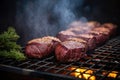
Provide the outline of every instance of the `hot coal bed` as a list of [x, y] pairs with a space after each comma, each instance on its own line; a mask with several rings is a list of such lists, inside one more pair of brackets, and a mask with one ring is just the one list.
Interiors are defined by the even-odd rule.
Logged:
[[[102, 45], [98, 47], [91, 53], [85, 58], [80, 60], [76, 62], [64, 63], [57, 62], [54, 55], [51, 55], [47, 57], [40, 59], [32, 59], [28, 58], [27, 60], [23, 61], [14, 61], [16, 60], [0, 57], [0, 74], [3, 77], [0, 77], [1, 78], [9, 79], [8, 78], [20, 80], [26, 80], [30, 79], [41, 80], [82, 80], [86, 79], [91, 80], [119, 80], [120, 78], [120, 44], [119, 27], [120, 25], [119, 20], [120, 20], [118, 12], [119, 11], [118, 7], [118, 3], [117, 0], [114, 3], [114, 0], [109, 1], [109, 0], [100, 1], [98, 0], [94, 0], [88, 1], [90, 0], [85, 0], [85, 2], [81, 0], [73, 0], [64, 2], [63, 0], [59, 1], [54, 0], [53, 3], [49, 1], [43, 1], [44, 5], [48, 5], [49, 6], [48, 10], [44, 10], [42, 14], [41, 13], [38, 9], [34, 11], [35, 7], [39, 7], [39, 9], [46, 8], [45, 6], [41, 7], [42, 6], [38, 6], [40, 2], [42, 5], [42, 0], [41, 1], [37, 0], [37, 2], [33, 1], [29, 1], [19, 0], [18, 1], [14, 0], [10, 2], [7, 0], [5, 0], [0, 3], [2, 13], [0, 13], [1, 14], [0, 25], [0, 30], [1, 32], [5, 30], [10, 25], [15, 26], [16, 29], [18, 33], [21, 37], [18, 43], [19, 43], [24, 46], [27, 41], [33, 38], [40, 37], [48, 35], [52, 35], [53, 36], [60, 31], [65, 29], [68, 27], [59, 27], [61, 26], [65, 26], [71, 22], [72, 21], [76, 20], [76, 17], [78, 17], [77, 20], [79, 20], [78, 18], [84, 22], [85, 21], [92, 21], [90, 20], [98, 21], [102, 23], [106, 22], [110, 22], [114, 23], [118, 25], [118, 31], [116, 31], [117, 35], [111, 38], [106, 42]], [[40, 34], [38, 29], [37, 31], [39, 25], [38, 24], [43, 18], [45, 23], [40, 23], [45, 26], [53, 26], [51, 31], [49, 28], [42, 28]], [[64, 9], [69, 13], [71, 14], [62, 13], [62, 9]], [[34, 31], [30, 30], [31, 26], [35, 26], [36, 27], [32, 28]], [[37, 6], [32, 6], [31, 8], [30, 4], [33, 5], [33, 4], [37, 4]], [[66, 18], [67, 19], [71, 19], [72, 16], [72, 20], [67, 22]], [[43, 15], [43, 13], [51, 13], [49, 14], [48, 14]], [[74, 5], [70, 6], [72, 1]], [[70, 10], [66, 9], [71, 6]], [[39, 17], [42, 19], [37, 19], [35, 18]], [[35, 35], [30, 36], [30, 33]], [[60, 6], [65, 6], [63, 7], [57, 8]], [[33, 22], [32, 25], [28, 23]], [[39, 16], [34, 17], [36, 15], [41, 15]], [[65, 16], [67, 15], [71, 16], [69, 17]], [[51, 8], [55, 7], [53, 10]], [[16, 11], [18, 10], [16, 9], [22, 9], [20, 10]], [[56, 28], [55, 26], [60, 26]], [[54, 33], [49, 33], [52, 31]], [[57, 14], [57, 10], [58, 8], [58, 12]], [[31, 15], [35, 15], [33, 17]], [[47, 15], [47, 19], [45, 16]], [[24, 12], [27, 11], [28, 9], [28, 12]], [[23, 9], [26, 8], [26, 10]], [[39, 2], [38, 4], [36, 3]], [[64, 4], [67, 3], [69, 4]], [[36, 14], [39, 13], [41, 14]], [[20, 18], [19, 20], [17, 19]], [[48, 22], [45, 21], [47, 20]]]

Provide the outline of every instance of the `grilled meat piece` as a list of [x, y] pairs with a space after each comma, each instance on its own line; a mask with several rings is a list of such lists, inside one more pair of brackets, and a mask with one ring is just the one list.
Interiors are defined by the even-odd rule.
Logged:
[[70, 31], [74, 33], [76, 35], [81, 34], [88, 33], [88, 28], [86, 27], [81, 27], [83, 28], [79, 27], [72, 27], [74, 28], [70, 28], [65, 31]]
[[91, 34], [81, 34], [76, 36], [78, 37], [76, 38], [82, 39], [86, 41], [88, 46], [88, 50], [92, 50], [96, 48], [96, 45], [95, 40], [96, 42], [96, 37]]
[[[69, 39], [70, 38], [77, 38], [82, 39], [86, 41], [87, 41], [88, 48], [89, 50], [93, 50], [96, 46], [95, 40], [96, 38], [91, 34], [81, 34], [79, 33], [79, 34], [75, 32], [72, 32], [69, 30], [65, 31], [61, 31], [57, 36], [61, 41], [65, 41]], [[79, 32], [79, 28], [78, 31]], [[77, 29], [76, 30], [77, 32]]]
[[101, 25], [99, 22], [95, 21], [90, 21], [86, 23], [90, 30], [92, 30], [94, 28], [100, 27]]
[[74, 40], [71, 39], [67, 41], [65, 41], [57, 45], [55, 51], [55, 55], [57, 60], [61, 62], [71, 62], [78, 61], [80, 59], [85, 57], [86, 55], [87, 57], [86, 52], [87, 46], [84, 42], [80, 42], [82, 41], [78, 39], [77, 40], [73, 39]]
[[57, 34], [57, 39], [58, 37], [61, 41], [65, 41], [69, 38], [74, 38], [76, 36], [75, 33], [74, 33], [70, 31], [62, 31]]
[[93, 29], [97, 27], [100, 27], [102, 25], [98, 22], [94, 21], [87, 22], [85, 23], [78, 21], [74, 21], [76, 22], [71, 23], [69, 27], [71, 28], [67, 29], [68, 30], [74, 32], [76, 34], [82, 34], [87, 33]]
[[86, 23], [87, 22], [75, 21], [71, 23], [71, 25], [70, 23], [68, 27], [71, 28], [77, 27], [80, 28], [84, 26], [87, 26]]
[[103, 44], [104, 42], [108, 40], [111, 34], [110, 35], [111, 31], [109, 29], [101, 26], [102, 27], [97, 27], [95, 28], [91, 31], [89, 31], [89, 34], [92, 34], [96, 39], [96, 44], [99, 45]]
[[117, 25], [110, 23], [105, 23], [101, 26], [110, 30], [110, 35], [112, 36], [116, 35], [116, 33]]
[[99, 28], [95, 28], [91, 31], [96, 31], [100, 33], [104, 34], [108, 36], [110, 36], [111, 31], [107, 28], [103, 27], [97, 27]]
[[41, 58], [50, 54], [53, 52], [56, 46], [60, 41], [60, 40], [54, 37], [47, 36], [47, 37], [40, 38], [34, 39], [28, 42], [25, 48], [25, 52], [28, 57], [35, 58]]
[[96, 41], [95, 42], [97, 46], [101, 45], [101, 44], [105, 43], [105, 41], [109, 39], [109, 35], [106, 34], [101, 32], [95, 31], [90, 31], [89, 34], [93, 35], [95, 37]]

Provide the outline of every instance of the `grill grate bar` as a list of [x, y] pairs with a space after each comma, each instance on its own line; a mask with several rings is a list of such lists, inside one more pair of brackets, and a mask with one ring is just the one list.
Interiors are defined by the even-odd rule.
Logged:
[[37, 62], [36, 62], [32, 64], [28, 63], [31, 64], [25, 68], [29, 68], [42, 62], [44, 61], [39, 61]]
[[24, 62], [16, 66], [18, 66], [18, 67], [29, 63], [31, 61], [26, 61], [28, 62]]
[[72, 62], [71, 64], [67, 65], [64, 67], [56, 71], [55, 73], [59, 73], [60, 71], [64, 70], [69, 67], [72, 66]]
[[45, 64], [37, 67], [35, 70], [37, 70], [43, 67], [47, 67], [48, 63], [49, 64], [51, 63], [49, 62]]
[[117, 65], [113, 67], [110, 71], [106, 71], [106, 73], [103, 77], [102, 76], [100, 80], [102, 80], [106, 78], [107, 78], [108, 74], [114, 70], [117, 66]]

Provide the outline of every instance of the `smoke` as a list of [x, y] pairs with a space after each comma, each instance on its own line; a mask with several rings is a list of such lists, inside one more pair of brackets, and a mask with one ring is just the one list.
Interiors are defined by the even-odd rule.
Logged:
[[72, 9], [73, 5], [71, 5], [69, 0], [62, 0], [58, 2], [59, 3], [55, 5], [54, 12], [59, 18], [59, 22], [61, 23], [59, 23], [61, 26], [61, 28], [66, 28], [67, 24], [68, 24], [74, 20], [75, 20], [75, 15], [72, 11]]
[[78, 19], [81, 19], [81, 14], [80, 12], [78, 17], [77, 15], [78, 11], [77, 13], [76, 8], [79, 7], [79, 10], [81, 8], [83, 4], [83, 0], [60, 0], [60, 2], [59, 0], [55, 6], [54, 11], [54, 12], [59, 18], [59, 23], [62, 29], [64, 29], [68, 28], [68, 25], [72, 22]]
[[18, 0], [17, 4], [16, 21], [16, 28], [21, 37], [20, 42], [20, 44], [21, 42], [24, 46], [28, 40], [35, 38], [46, 36], [55, 36], [58, 32], [67, 28], [68, 28], [68, 24], [69, 24], [73, 21], [77, 20], [78, 19], [82, 18], [85, 22], [86, 19], [83, 17], [81, 18], [81, 15], [80, 12], [78, 17], [77, 11], [74, 10], [78, 7], [81, 7], [83, 3], [83, 0]]

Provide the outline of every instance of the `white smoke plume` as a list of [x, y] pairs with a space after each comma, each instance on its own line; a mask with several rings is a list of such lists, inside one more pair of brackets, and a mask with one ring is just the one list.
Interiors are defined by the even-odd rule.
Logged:
[[[21, 38], [20, 40], [23, 45], [29, 40], [32, 40], [30, 39], [46, 36], [55, 36], [58, 32], [67, 28], [68, 24], [72, 23], [70, 22], [77, 20], [75, 19], [80, 19], [80, 16], [78, 17], [75, 11], [75, 8], [78, 6], [82, 5], [83, 1], [84, 0], [18, 0], [17, 4], [16, 21], [16, 27], [18, 31], [18, 32], [21, 36]], [[84, 17], [83, 20], [85, 20]]]

